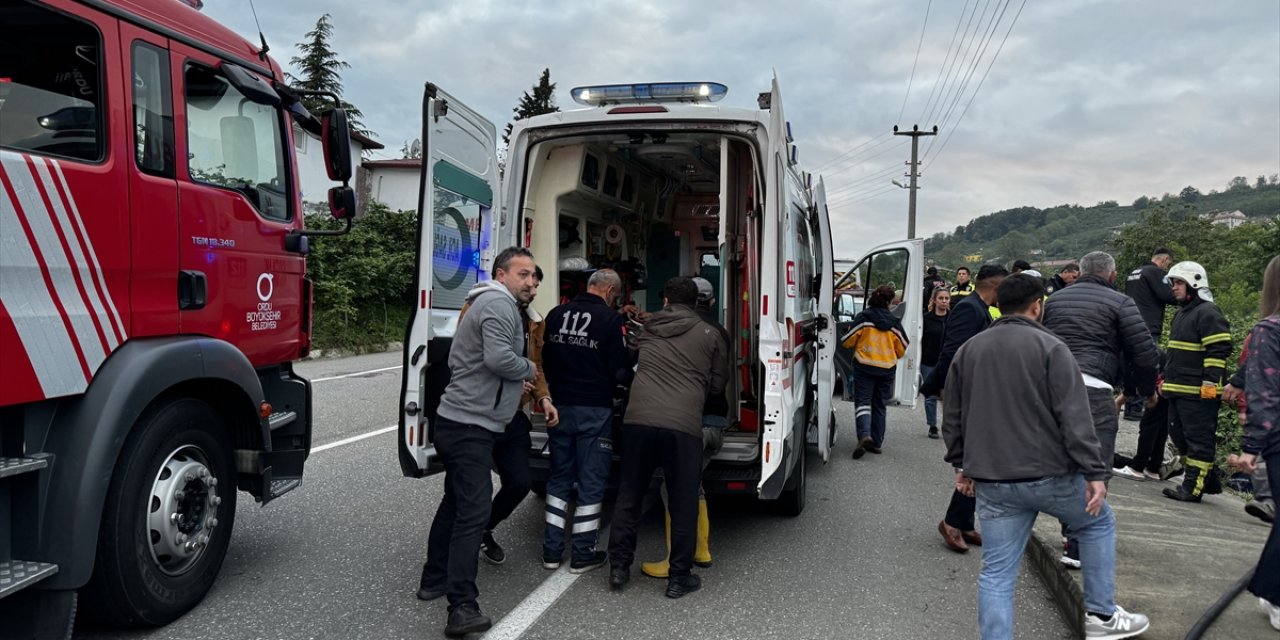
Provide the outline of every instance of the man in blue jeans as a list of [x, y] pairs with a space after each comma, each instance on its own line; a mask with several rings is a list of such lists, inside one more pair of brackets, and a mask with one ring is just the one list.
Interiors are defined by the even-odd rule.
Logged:
[[1115, 518], [1105, 500], [1110, 461], [1104, 461], [1092, 418], [1085, 382], [1068, 345], [1038, 323], [1045, 289], [1038, 278], [1014, 274], [998, 286], [997, 297], [1002, 317], [961, 346], [952, 363], [944, 393], [943, 435], [948, 449], [945, 459], [956, 468], [956, 491], [977, 498], [976, 512], [984, 538], [983, 563], [979, 579], [979, 626], [983, 640], [1000, 640], [1013, 638], [1014, 595], [1021, 557], [1038, 513], [1045, 512], [1063, 521], [1070, 536], [1078, 540], [1084, 572], [1085, 638], [1115, 640], [1141, 635], [1150, 625], [1146, 616], [1127, 612], [1115, 604]]
[[[551, 394], [559, 407], [560, 424], [548, 430], [550, 446], [550, 476], [547, 483], [543, 561], [544, 569], [559, 568], [566, 545], [566, 529], [572, 537], [571, 573], [582, 573], [604, 565], [608, 555], [596, 549], [602, 513], [602, 504], [612, 460], [613, 393], [619, 381], [628, 371], [629, 359], [624, 340], [625, 319], [612, 308], [622, 290], [621, 278], [614, 270], [602, 269], [589, 276], [586, 292], [553, 309], [545, 320], [542, 362]], [[576, 506], [571, 518], [567, 508], [576, 485]]]

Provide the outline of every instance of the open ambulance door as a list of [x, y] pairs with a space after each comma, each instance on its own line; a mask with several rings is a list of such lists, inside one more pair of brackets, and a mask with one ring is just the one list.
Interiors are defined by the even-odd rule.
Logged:
[[[871, 292], [877, 287], [887, 284], [903, 291], [902, 311], [895, 310], [895, 315], [899, 316], [909, 342], [905, 357], [898, 362], [892, 401], [903, 406], [914, 407], [919, 385], [918, 381], [924, 306], [923, 293], [923, 239], [915, 239], [889, 243], [875, 247], [835, 284], [837, 290], [852, 288], [858, 299], [857, 310], [864, 308]], [[842, 349], [838, 357], [851, 357], [847, 350]], [[836, 339], [844, 339], [842, 334]]]
[[818, 447], [824, 463], [829, 461], [836, 430], [832, 400], [835, 379], [836, 323], [833, 315], [834, 293], [834, 256], [833, 243], [823, 181], [820, 177], [814, 190], [814, 206], [819, 238], [814, 252], [818, 254], [818, 268], [816, 272], [819, 281], [818, 292], [818, 335], [816, 376], [817, 400], [816, 416]]
[[424, 93], [422, 117], [422, 154], [416, 260], [417, 294], [405, 335], [398, 452], [403, 474], [416, 478], [444, 471], [432, 442], [432, 423], [448, 378], [447, 361], [449, 348], [467, 292], [478, 281], [486, 278], [495, 253], [492, 247], [499, 219], [495, 209], [501, 205], [495, 125], [428, 82]]

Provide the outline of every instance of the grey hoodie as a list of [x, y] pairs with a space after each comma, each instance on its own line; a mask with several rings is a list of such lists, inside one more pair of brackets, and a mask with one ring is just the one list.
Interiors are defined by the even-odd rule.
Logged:
[[521, 356], [525, 351], [524, 330], [517, 301], [502, 283], [490, 280], [477, 284], [468, 294], [469, 309], [459, 324], [453, 340], [448, 361], [451, 377], [440, 404], [438, 415], [459, 423], [479, 426], [495, 433], [502, 433], [517, 410], [522, 391], [522, 380], [533, 380], [536, 369], [533, 362]]

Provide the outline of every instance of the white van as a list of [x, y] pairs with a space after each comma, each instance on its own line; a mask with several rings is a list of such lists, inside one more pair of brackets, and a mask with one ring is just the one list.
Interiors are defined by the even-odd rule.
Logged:
[[[418, 261], [419, 300], [406, 335], [399, 452], [403, 472], [413, 477], [442, 470], [431, 441], [429, 425], [447, 377], [446, 356], [465, 294], [475, 280], [487, 278], [495, 253], [510, 245], [529, 247], [546, 274], [533, 308], [543, 315], [584, 287], [583, 269], [616, 268], [624, 278], [627, 299], [645, 311], [660, 309], [664, 281], [675, 275], [700, 275], [714, 283], [720, 319], [730, 337], [729, 425], [723, 447], [703, 477], [707, 491], [751, 494], [765, 500], [780, 500], [782, 511], [797, 515], [805, 506], [805, 444], [816, 444], [825, 462], [834, 436], [832, 397], [834, 387], [833, 250], [822, 181], [800, 171], [776, 78], [770, 91], [757, 96], [758, 109], [719, 107], [727, 88], [716, 83], [673, 83], [579, 87], [571, 93], [585, 108], [517, 120], [511, 133], [504, 173], [500, 176], [495, 125], [429, 83], [424, 97], [423, 166]], [[546, 479], [546, 434], [535, 415], [532, 457], [535, 481]]]

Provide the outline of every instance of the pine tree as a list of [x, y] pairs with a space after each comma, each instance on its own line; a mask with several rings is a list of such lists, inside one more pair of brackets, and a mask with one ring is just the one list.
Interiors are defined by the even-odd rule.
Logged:
[[[347, 113], [352, 130], [366, 136], [373, 135], [361, 122], [362, 112], [352, 104], [342, 99], [343, 87], [340, 70], [350, 68], [349, 64], [339, 58], [329, 44], [334, 30], [328, 13], [320, 17], [313, 30], [305, 34], [306, 41], [296, 44], [302, 55], [291, 58], [290, 65], [298, 70], [299, 76], [285, 73], [291, 85], [297, 88], [312, 91], [329, 91], [337, 95]], [[317, 116], [333, 108], [332, 99], [320, 96], [305, 96], [302, 101], [312, 114]]]
[[[516, 120], [527, 118], [536, 115], [561, 111], [555, 104], [554, 94], [556, 85], [550, 81], [550, 74], [549, 69], [544, 69], [537, 84], [532, 87], [532, 95], [529, 91], [524, 92], [517, 107], [513, 108]], [[503, 136], [504, 143], [509, 143], [509, 137], [513, 129], [513, 123], [508, 123]]]

